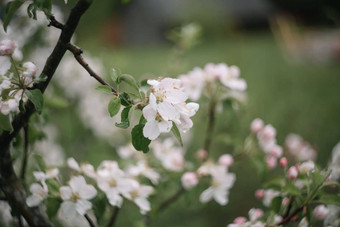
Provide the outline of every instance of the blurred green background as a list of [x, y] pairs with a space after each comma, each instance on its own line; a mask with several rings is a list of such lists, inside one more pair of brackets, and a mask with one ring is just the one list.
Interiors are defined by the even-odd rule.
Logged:
[[[340, 43], [329, 37], [339, 40], [338, 5], [335, 1], [261, 1], [217, 1], [200, 0], [196, 1], [157, 1], [135, 0], [125, 5], [117, 1], [102, 1], [95, 1], [79, 26], [76, 44], [93, 55], [102, 59], [108, 69], [115, 67], [120, 68], [122, 72], [130, 74], [137, 78], [147, 78], [152, 76], [177, 76], [190, 70], [196, 66], [202, 67], [208, 62], [240, 66], [242, 76], [248, 83], [248, 97], [246, 105], [236, 114], [225, 112], [219, 114], [217, 120], [216, 135], [220, 132], [226, 138], [216, 138], [213, 144], [213, 156], [217, 157], [224, 152], [233, 152], [233, 146], [227, 143], [232, 138], [241, 142], [248, 135], [250, 121], [258, 116], [277, 129], [278, 143], [282, 146], [286, 135], [292, 132], [299, 134], [318, 150], [318, 164], [322, 167], [326, 166], [330, 158], [331, 150], [340, 139]], [[217, 226], [224, 226], [238, 216], [247, 216], [247, 211], [253, 207], [262, 207], [261, 202], [254, 199], [254, 191], [261, 186], [256, 172], [249, 159], [244, 158], [230, 169], [238, 175], [236, 182], [230, 193], [230, 203], [226, 206], [221, 206], [213, 202], [206, 204], [199, 204], [198, 197], [203, 188], [198, 188], [173, 204], [165, 212], [150, 221], [150, 226]], [[74, 111], [55, 110], [51, 115], [50, 119], [57, 123], [64, 136], [59, 138], [65, 151], [81, 160], [87, 160], [97, 165], [104, 159], [113, 159], [117, 157], [112, 148], [107, 142], [93, 137], [92, 132], [84, 127]], [[166, 35], [172, 28], [194, 21], [202, 26], [202, 35], [200, 43], [182, 55], [181, 65], [170, 67], [174, 44], [166, 39]], [[188, 158], [203, 146], [202, 139], [204, 135], [206, 124], [204, 116], [207, 110], [203, 103], [198, 116], [194, 117], [193, 142], [188, 149]], [[135, 206], [127, 202], [119, 214], [117, 226], [139, 226], [138, 219], [142, 217]], [[177, 182], [173, 182], [169, 187], [161, 188], [165, 197], [175, 192]], [[157, 197], [151, 200], [160, 202]]]

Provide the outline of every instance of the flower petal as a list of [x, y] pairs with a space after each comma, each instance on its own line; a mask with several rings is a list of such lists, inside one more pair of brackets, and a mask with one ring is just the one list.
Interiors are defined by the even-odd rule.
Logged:
[[143, 129], [143, 134], [145, 137], [151, 139], [149, 140], [153, 140], [155, 139], [160, 135], [160, 131], [158, 126], [158, 122], [154, 120], [152, 121], [148, 121], [145, 125]]

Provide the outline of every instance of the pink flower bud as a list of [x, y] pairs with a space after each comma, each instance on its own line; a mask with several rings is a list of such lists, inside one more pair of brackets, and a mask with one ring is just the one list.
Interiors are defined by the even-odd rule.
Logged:
[[321, 220], [325, 219], [328, 215], [329, 214], [329, 210], [326, 206], [322, 205], [318, 205], [313, 211], [313, 215], [316, 219]]
[[246, 222], [248, 220], [244, 217], [241, 216], [234, 219], [234, 224], [242, 224]]
[[36, 71], [37, 73], [37, 69], [36, 65], [31, 62], [25, 62], [23, 65], [23, 66], [25, 69], [24, 73], [23, 71], [23, 76], [31, 78], [35, 77]]
[[288, 171], [288, 178], [291, 179], [296, 179], [298, 176], [298, 169], [294, 166], [293, 166], [289, 168]]
[[286, 197], [285, 196], [282, 200], [282, 204], [283, 206], [287, 206], [289, 202], [289, 199]]
[[256, 208], [252, 208], [248, 213], [249, 217], [251, 221], [254, 221], [262, 217], [263, 215], [263, 211], [260, 209]]
[[264, 137], [264, 139], [269, 140], [271, 140], [275, 138], [276, 134], [276, 130], [273, 126], [269, 124], [270, 125], [267, 125], [262, 129], [260, 133], [262, 134], [260, 135]]
[[258, 189], [260, 190], [256, 190], [255, 195], [256, 198], [261, 200], [264, 196], [264, 190], [262, 189]]
[[287, 158], [286, 157], [282, 157], [279, 162], [280, 167], [283, 168], [287, 166], [288, 162]]
[[273, 156], [267, 156], [266, 159], [267, 168], [270, 169], [270, 170], [275, 168], [277, 164], [277, 158]]
[[269, 154], [277, 158], [281, 157], [283, 153], [283, 150], [281, 146], [275, 144], [271, 146], [270, 146], [269, 150]]
[[255, 133], [259, 132], [263, 127], [264, 124], [262, 120], [258, 118], [254, 119], [251, 123], [251, 126], [250, 127], [252, 132]]
[[198, 179], [195, 173], [193, 172], [187, 172], [183, 174], [181, 178], [181, 181], [184, 188], [187, 189], [187, 190], [192, 188], [198, 184]]
[[1, 56], [10, 55], [14, 52], [15, 48], [15, 46], [16, 46], [14, 41], [10, 40], [3, 40], [1, 41], [0, 42], [0, 54]]
[[200, 159], [205, 159], [207, 157], [207, 153], [206, 150], [202, 149], [201, 149], [197, 151], [197, 157]]
[[234, 161], [232, 156], [229, 154], [223, 154], [225, 155], [221, 155], [218, 161], [220, 165], [226, 166], [229, 167], [233, 164]]

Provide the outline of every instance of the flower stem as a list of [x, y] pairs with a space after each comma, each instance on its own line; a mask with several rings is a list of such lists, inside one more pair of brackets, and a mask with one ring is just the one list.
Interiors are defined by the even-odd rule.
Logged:
[[88, 215], [89, 214], [84, 214], [84, 216], [88, 222], [90, 226], [91, 227], [96, 227], [96, 226], [93, 221]]
[[108, 225], [107, 223], [107, 227], [111, 227], [114, 226], [116, 220], [120, 209], [119, 207], [115, 207], [113, 212], [111, 216]]
[[214, 98], [212, 98], [209, 105], [208, 112], [208, 117], [209, 117], [208, 121], [208, 125], [206, 131], [206, 135], [204, 145], [204, 149], [207, 153], [207, 157], [208, 157], [211, 146], [211, 144], [213, 136], [213, 131], [215, 123], [215, 116], [216, 106], [216, 102]]

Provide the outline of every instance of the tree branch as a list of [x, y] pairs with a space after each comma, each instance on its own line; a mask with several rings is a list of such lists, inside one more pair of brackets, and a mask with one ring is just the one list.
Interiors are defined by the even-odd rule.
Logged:
[[100, 83], [109, 87], [112, 91], [114, 95], [118, 96], [119, 94], [115, 89], [102, 78], [92, 70], [92, 68], [86, 62], [81, 55], [83, 52], [80, 48], [70, 43], [67, 44], [67, 49], [71, 52], [72, 52], [75, 58], [78, 62], [88, 73]]
[[[48, 220], [45, 214], [40, 211], [38, 207], [28, 207], [26, 203], [26, 192], [23, 186], [17, 177], [13, 167], [12, 158], [10, 152], [10, 146], [11, 142], [18, 134], [21, 129], [28, 121], [30, 117], [35, 111], [34, 105], [29, 100], [25, 107], [26, 111], [16, 115], [12, 123], [13, 129], [15, 129], [11, 132], [6, 131], [1, 134], [0, 139], [0, 188], [4, 193], [12, 209], [17, 210], [26, 220], [30, 226], [42, 226], [47, 227], [52, 225]], [[47, 87], [67, 49], [67, 45], [70, 41], [78, 24], [81, 17], [91, 5], [92, 1], [86, 0], [79, 0], [76, 5], [72, 9], [67, 21], [63, 27], [58, 42], [50, 56], [48, 58], [41, 74], [47, 77], [46, 81], [38, 83], [33, 86], [33, 89], [38, 89], [43, 93]]]
[[177, 192], [167, 199], [161, 203], [157, 210], [158, 213], [162, 211], [178, 199], [185, 191], [186, 190], [182, 187], [179, 188]]
[[24, 127], [24, 156], [22, 162], [20, 178], [21, 178], [23, 184], [25, 185], [26, 181], [25, 183], [26, 172], [28, 157], [28, 149], [29, 145], [28, 132], [28, 125], [27, 123]]

